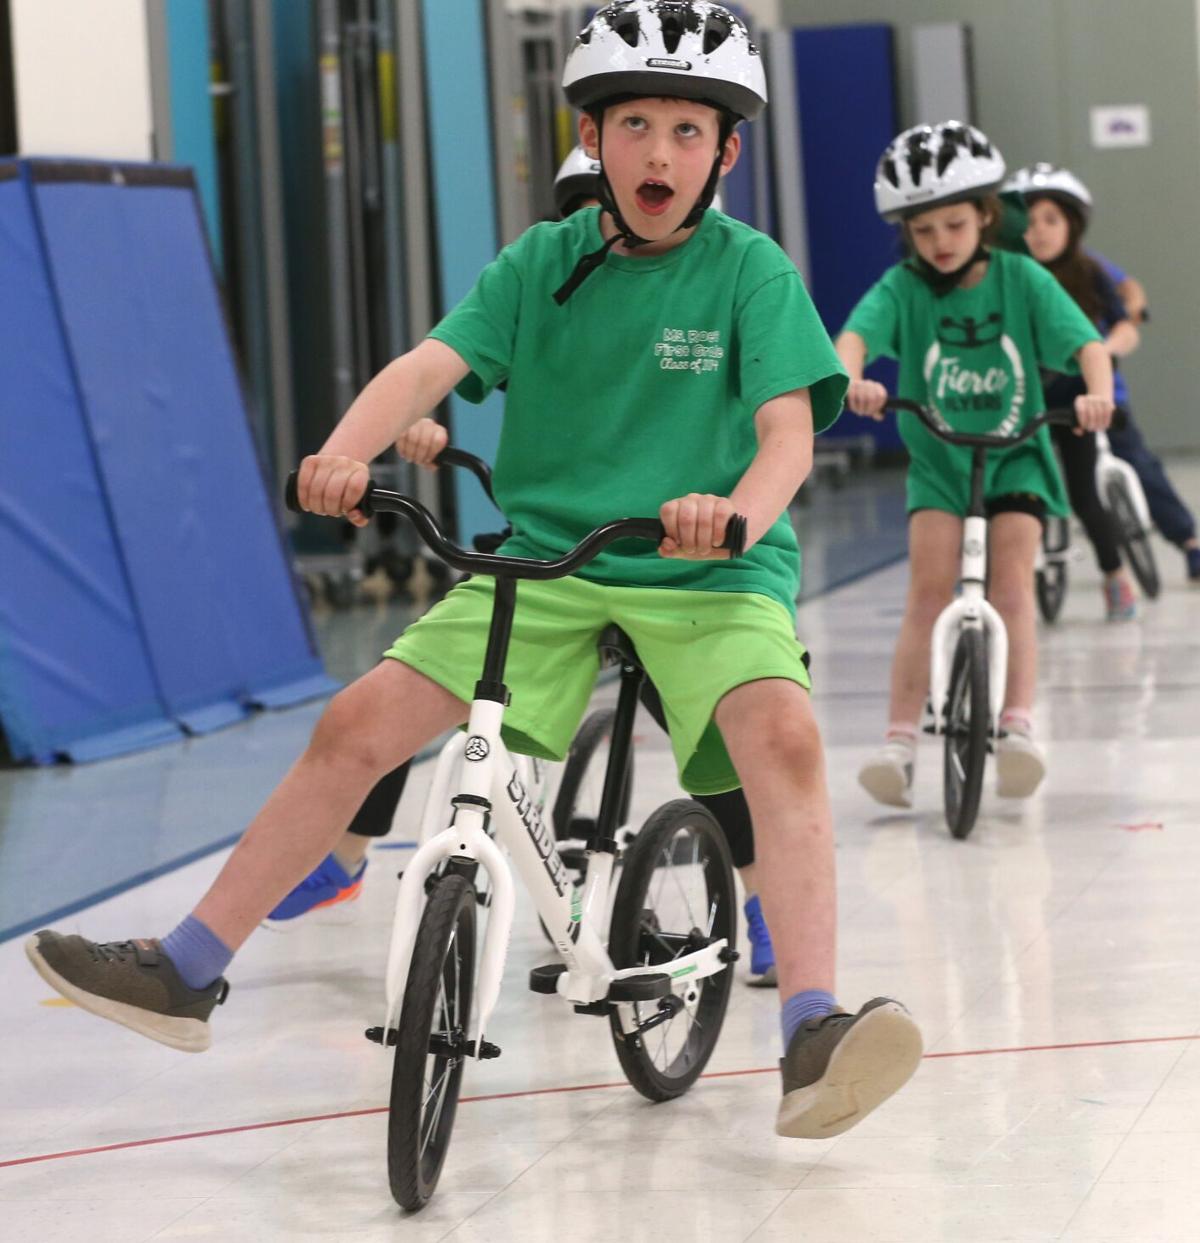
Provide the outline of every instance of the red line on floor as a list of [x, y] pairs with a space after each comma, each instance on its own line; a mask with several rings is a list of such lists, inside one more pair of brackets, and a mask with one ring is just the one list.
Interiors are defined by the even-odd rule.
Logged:
[[[0, 1161], [0, 1169], [43, 1162], [204, 1138], [386, 1113], [388, 1107], [373, 1107], [364, 1109], [344, 1111], [163, 1136]], [[1200, 1034], [1077, 1042], [926, 1053], [923, 1060], [945, 1059], [995, 1055], [1200, 1041]], [[611, 1089], [629, 1086], [626, 1080], [460, 1097], [460, 1104], [464, 1104]], [[711, 1079], [778, 1073], [778, 1066], [706, 1073], [700, 1078]]]

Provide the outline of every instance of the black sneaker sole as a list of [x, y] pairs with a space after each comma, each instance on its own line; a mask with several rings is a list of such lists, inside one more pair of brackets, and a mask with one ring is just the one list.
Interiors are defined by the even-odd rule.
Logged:
[[90, 993], [71, 983], [52, 968], [41, 955], [36, 934], [25, 941], [25, 950], [29, 960], [42, 979], [66, 999], [88, 1012], [126, 1027], [140, 1034], [177, 1050], [192, 1053], [205, 1051], [211, 1044], [211, 1032], [207, 1021], [191, 1018], [173, 1017]]
[[920, 1031], [908, 1012], [897, 1003], [887, 1003], [869, 1011], [853, 1025], [833, 1050], [823, 1076], [814, 1083], [786, 1094], [780, 1103], [775, 1132], [786, 1137], [818, 1139], [836, 1136], [850, 1129], [904, 1085], [916, 1071], [924, 1049]]

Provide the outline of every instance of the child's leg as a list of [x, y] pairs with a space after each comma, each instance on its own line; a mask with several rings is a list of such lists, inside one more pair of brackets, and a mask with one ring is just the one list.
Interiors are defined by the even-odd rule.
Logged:
[[836, 941], [836, 885], [832, 825], [821, 740], [807, 692], [798, 683], [776, 678], [745, 683], [722, 697], [715, 715], [727, 749], [741, 779], [755, 825], [757, 878], [774, 945], [784, 1024], [783, 1095], [776, 1126], [778, 1133], [795, 1137], [825, 1137], [848, 1129], [905, 1083], [919, 1065], [922, 1037], [904, 1007], [886, 998], [876, 998], [851, 1017], [836, 1007], [834, 996]]
[[1000, 720], [1001, 737], [996, 742], [997, 793], [1002, 797], [1023, 798], [1032, 795], [1046, 774], [1045, 758], [1033, 738], [1032, 713], [1037, 678], [1037, 648], [1034, 591], [1034, 566], [1042, 532], [1039, 519], [1026, 512], [997, 512], [990, 523], [989, 598], [1002, 617], [1008, 636], [1008, 671], [1003, 710]]
[[940, 510], [924, 509], [912, 513], [909, 524], [910, 579], [905, 612], [896, 646], [891, 673], [890, 724], [910, 725], [916, 731], [929, 691], [930, 645], [933, 626], [939, 614], [951, 599], [959, 572], [963, 521], [955, 515]]
[[892, 663], [889, 719], [884, 744], [867, 759], [858, 773], [859, 784], [878, 802], [886, 806], [911, 807], [916, 745], [921, 715], [929, 690], [931, 632], [938, 615], [951, 598], [958, 574], [962, 529], [962, 519], [945, 511], [925, 509], [913, 512], [909, 524], [910, 580], [906, 608]]
[[1037, 647], [1034, 587], [1034, 568], [1041, 535], [1041, 523], [1028, 512], [998, 512], [990, 522], [989, 581], [989, 599], [1003, 619], [1008, 635], [1008, 672], [1004, 703], [1004, 709], [1030, 713], [1034, 701], [1037, 671]]
[[832, 827], [821, 742], [808, 695], [797, 683], [773, 679], [744, 684], [725, 695], [716, 709], [716, 721], [743, 785], [755, 827], [755, 862], [760, 895], [775, 948], [778, 978], [783, 997], [811, 988], [833, 992], [836, 930], [836, 899]]
[[367, 861], [366, 857], [371, 841], [386, 836], [390, 830], [411, 769], [410, 759], [380, 779], [366, 797], [348, 828], [330, 853], [273, 908], [268, 917], [269, 924], [276, 927], [316, 911], [357, 898], [361, 893]]
[[307, 749], [266, 802], [194, 913], [230, 950], [236, 950], [279, 900], [333, 848], [374, 784], [431, 739], [466, 719], [467, 706], [428, 678], [396, 660], [385, 661], [334, 697], [318, 722]]

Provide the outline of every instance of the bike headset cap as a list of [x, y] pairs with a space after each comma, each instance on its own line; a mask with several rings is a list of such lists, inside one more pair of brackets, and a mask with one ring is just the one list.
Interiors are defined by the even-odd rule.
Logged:
[[1045, 162], [1039, 162], [1029, 167], [1018, 169], [1003, 186], [1003, 190], [1020, 193], [1027, 203], [1034, 198], [1046, 197], [1073, 208], [1081, 216], [1084, 226], [1089, 222], [1093, 206], [1092, 196], [1086, 185], [1075, 175], [1068, 170]]
[[565, 62], [562, 83], [568, 102], [596, 118], [600, 145], [600, 172], [597, 199], [613, 219], [618, 232], [599, 250], [581, 258], [570, 278], [554, 296], [560, 306], [606, 257], [609, 249], [620, 239], [630, 249], [646, 244], [624, 221], [603, 168], [602, 119], [604, 109], [624, 100], [653, 97], [689, 99], [716, 108], [721, 118], [719, 147], [706, 186], [677, 231], [694, 227], [711, 204], [716, 190], [725, 143], [740, 119], [755, 120], [767, 103], [767, 86], [762, 61], [744, 23], [724, 6], [709, 0], [618, 0], [599, 9], [577, 38]]

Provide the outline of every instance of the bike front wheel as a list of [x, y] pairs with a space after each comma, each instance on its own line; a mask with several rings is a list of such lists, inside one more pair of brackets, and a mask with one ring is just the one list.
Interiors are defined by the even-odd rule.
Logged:
[[1105, 488], [1107, 505], [1115, 527], [1119, 544], [1132, 571], [1147, 598], [1157, 598], [1161, 586], [1156, 562], [1148, 531], [1142, 524], [1125, 479], [1110, 477]]
[[1066, 519], [1050, 517], [1047, 521], [1043, 541], [1043, 564], [1036, 571], [1035, 581], [1037, 602], [1041, 616], [1049, 624], [1057, 620], [1064, 603], [1068, 584], [1068, 573], [1065, 553], [1069, 544], [1069, 527]]
[[967, 629], [960, 633], [953, 660], [946, 709], [944, 755], [944, 806], [947, 823], [953, 836], [958, 839], [966, 838], [974, 826], [978, 814], [988, 743], [990, 716], [986, 641], [983, 630]]
[[[705, 809], [691, 800], [679, 799], [663, 805], [649, 817], [626, 853], [610, 926], [609, 952], [615, 967], [652, 966], [671, 976], [673, 961], [720, 939], [732, 950], [736, 944], [736, 895], [728, 848], [719, 825]], [[718, 1040], [734, 978], [730, 964], [701, 980], [686, 971], [673, 978], [670, 997], [627, 1003], [638, 1027], [652, 1019], [660, 1021], [642, 1033], [624, 1031], [617, 1013], [609, 1018], [617, 1056], [631, 1085], [651, 1101], [665, 1101], [683, 1094], [701, 1074]]]
[[399, 1205], [410, 1212], [422, 1208], [434, 1193], [447, 1154], [461, 1087], [474, 986], [476, 893], [469, 880], [450, 873], [439, 880], [426, 905], [414, 945], [395, 1046], [388, 1127], [388, 1169], [391, 1192]]

